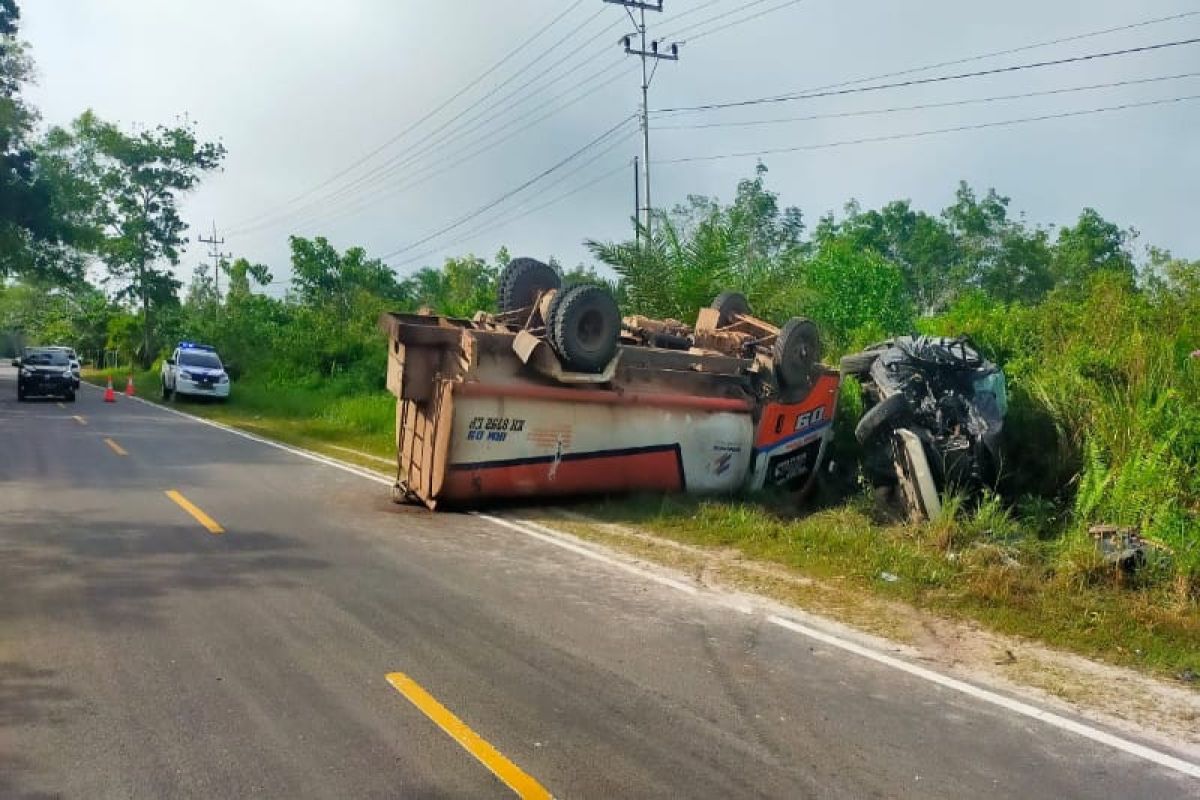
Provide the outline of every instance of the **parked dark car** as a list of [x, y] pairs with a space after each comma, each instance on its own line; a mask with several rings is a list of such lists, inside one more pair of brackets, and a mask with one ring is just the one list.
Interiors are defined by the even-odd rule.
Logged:
[[74, 402], [76, 397], [75, 378], [67, 353], [62, 350], [46, 348], [26, 348], [22, 357], [13, 361], [12, 365], [18, 368], [17, 395], [19, 402], [29, 397], [40, 396], [59, 397], [69, 402]]

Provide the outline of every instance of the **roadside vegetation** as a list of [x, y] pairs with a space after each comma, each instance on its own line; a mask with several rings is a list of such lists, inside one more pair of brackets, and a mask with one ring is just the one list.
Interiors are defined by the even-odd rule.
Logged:
[[[854, 385], [845, 386], [834, 460], [841, 468], [804, 509], [764, 498], [617, 500], [599, 508], [604, 517], [635, 522], [659, 533], [836, 578], [1085, 652], [1162, 669], [1200, 669], [1200, 358], [1200, 265], [1138, 243], [1137, 235], [1088, 208], [1062, 227], [1040, 227], [1013, 213], [1008, 198], [961, 184], [948, 208], [931, 214], [902, 199], [872, 210], [853, 203], [810, 224], [798, 208], [781, 208], [761, 165], [727, 203], [695, 195], [679, 207], [658, 212], [651, 241], [588, 242], [623, 306], [631, 312], [690, 320], [722, 290], [743, 290], [757, 315], [776, 322], [801, 313], [820, 323], [828, 360], [890, 335], [915, 331], [967, 335], [1008, 373], [1011, 392], [1002, 479], [982, 501], [947, 498], [948, 515], [937, 524], [909, 525], [882, 518], [854, 476], [853, 420], [860, 408]], [[188, 410], [304, 446], [350, 449], [382, 458], [392, 454], [394, 404], [385, 387], [385, 348], [375, 322], [384, 310], [430, 309], [459, 317], [494, 308], [504, 249], [491, 260], [467, 255], [402, 276], [358, 247], [339, 252], [324, 238], [291, 237], [289, 264], [263, 265], [240, 258], [195, 267], [187, 284], [175, 278], [188, 233], [178, 203], [224, 160], [223, 145], [204, 141], [193, 122], [126, 131], [85, 111], [72, 124], [41, 131], [37, 112], [20, 95], [33, 69], [7, 4], [0, 16], [0, 336], [7, 356], [23, 344], [69, 344], [94, 366], [90, 379], [113, 375], [119, 390], [132, 369], [141, 395], [157, 398], [159, 360], [182, 338], [217, 346], [235, 382], [229, 404], [189, 404]], [[1127, 574], [1100, 559], [1087, 530], [1097, 522], [1135, 527], [1152, 542], [1145, 565]], [[580, 266], [567, 281], [606, 279]]]

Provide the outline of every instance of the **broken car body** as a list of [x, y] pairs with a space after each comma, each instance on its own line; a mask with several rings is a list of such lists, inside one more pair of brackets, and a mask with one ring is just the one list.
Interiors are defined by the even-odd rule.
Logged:
[[988, 360], [965, 338], [906, 336], [888, 340], [841, 360], [842, 373], [854, 375], [862, 382], [865, 412], [855, 428], [856, 437], [863, 448], [864, 474], [877, 491], [898, 490], [913, 517], [935, 519], [940, 513], [940, 498], [947, 489], [972, 493], [995, 484], [999, 466], [999, 440], [1008, 403], [1004, 371]]

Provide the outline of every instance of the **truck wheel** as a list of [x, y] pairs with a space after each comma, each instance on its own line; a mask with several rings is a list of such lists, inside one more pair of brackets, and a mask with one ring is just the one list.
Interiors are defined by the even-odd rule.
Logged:
[[621, 327], [620, 311], [614, 298], [606, 289], [593, 285], [578, 285], [563, 292], [560, 302], [556, 302], [548, 326], [552, 330], [551, 343], [569, 369], [582, 372], [601, 372], [616, 354]]
[[165, 401], [170, 401], [173, 397], [173, 393], [164, 380], [162, 383], [162, 399]]
[[709, 308], [717, 310], [719, 314], [718, 327], [725, 327], [732, 324], [736, 315], [749, 315], [751, 312], [749, 302], [741, 292], [723, 292], [714, 299]]
[[822, 354], [822, 349], [818, 327], [812, 321], [801, 317], [796, 317], [789, 320], [780, 331], [776, 338], [772, 353], [776, 377], [782, 387], [788, 389], [799, 389], [810, 386], [813, 382]]
[[560, 288], [553, 293], [547, 308], [547, 312], [545, 316], [545, 339], [557, 352], [557, 348], [554, 337], [554, 327], [551, 321], [555, 319], [559, 312], [558, 310], [563, 300], [573, 287]]
[[903, 415], [911, 412], [911, 405], [906, 395], [898, 393], [885, 398], [864, 413], [855, 428], [855, 437], [860, 444], [866, 443], [888, 428]]
[[547, 291], [560, 288], [561, 278], [557, 271], [543, 262], [530, 258], [515, 258], [508, 263], [500, 277], [498, 296], [499, 311], [503, 312], [514, 311], [532, 306], [539, 295]]
[[858, 377], [866, 376], [880, 353], [879, 351], [866, 351], [843, 356], [839, 363], [840, 369], [843, 374]]

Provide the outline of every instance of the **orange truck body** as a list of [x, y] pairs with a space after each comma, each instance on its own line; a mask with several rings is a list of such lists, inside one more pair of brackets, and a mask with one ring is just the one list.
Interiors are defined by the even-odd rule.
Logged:
[[548, 347], [526, 334], [484, 328], [467, 321], [424, 315], [384, 314], [380, 326], [389, 334], [388, 388], [397, 398], [397, 483], [406, 497], [434, 508], [444, 504], [471, 507], [502, 499], [574, 496], [634, 492], [729, 493], [779, 484], [804, 489], [818, 470], [831, 436], [839, 383], [838, 372], [824, 369], [803, 396], [763, 399], [756, 386], [754, 361], [705, 352], [623, 346], [606, 375], [588, 376], [560, 373]]

